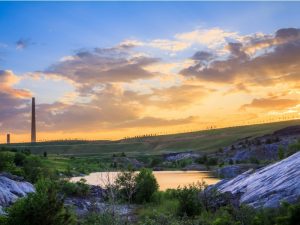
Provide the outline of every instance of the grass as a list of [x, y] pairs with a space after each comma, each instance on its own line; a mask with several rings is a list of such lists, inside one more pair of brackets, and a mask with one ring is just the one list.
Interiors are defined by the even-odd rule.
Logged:
[[[190, 151], [203, 152], [208, 153], [217, 151], [219, 148], [228, 146], [241, 139], [247, 137], [255, 137], [271, 133], [282, 128], [294, 125], [300, 125], [300, 120], [293, 120], [291, 121], [286, 121], [273, 123], [235, 127], [201, 131], [168, 135], [164, 135], [139, 139], [112, 141], [95, 141], [91, 142], [83, 141], [65, 141], [41, 142], [33, 144], [28, 143], [10, 144], [9, 148], [24, 149], [29, 148], [32, 153], [43, 155], [44, 151], [48, 153], [48, 159], [43, 162], [48, 166], [63, 171], [71, 168], [76, 168], [76, 171], [101, 171], [108, 167], [111, 161], [113, 154], [118, 154], [125, 152], [127, 156], [136, 158], [139, 160], [146, 161], [157, 155], [173, 152]], [[6, 145], [0, 145], [5, 147]]]

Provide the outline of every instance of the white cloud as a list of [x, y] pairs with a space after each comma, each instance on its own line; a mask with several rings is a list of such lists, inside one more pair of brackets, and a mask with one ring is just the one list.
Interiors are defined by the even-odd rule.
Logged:
[[214, 28], [210, 29], [199, 29], [189, 32], [177, 34], [175, 36], [176, 39], [187, 43], [190, 43], [190, 45], [197, 44], [204, 45], [208, 47], [209, 48], [215, 48], [223, 45], [227, 43], [227, 39], [236, 39], [240, 38], [240, 37], [237, 32], [231, 32], [223, 30], [219, 28]]

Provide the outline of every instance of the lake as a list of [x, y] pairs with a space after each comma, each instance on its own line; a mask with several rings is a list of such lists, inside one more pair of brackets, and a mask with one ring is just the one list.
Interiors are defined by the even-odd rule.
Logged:
[[[160, 190], [175, 189], [179, 186], [183, 186], [195, 183], [204, 181], [208, 185], [214, 184], [221, 180], [217, 179], [219, 178], [214, 178], [210, 172], [206, 171], [153, 171], [154, 175], [158, 182]], [[96, 172], [85, 176], [71, 178], [71, 182], [76, 182], [83, 178], [87, 180], [87, 184], [105, 186], [106, 184], [113, 183], [119, 172]]]

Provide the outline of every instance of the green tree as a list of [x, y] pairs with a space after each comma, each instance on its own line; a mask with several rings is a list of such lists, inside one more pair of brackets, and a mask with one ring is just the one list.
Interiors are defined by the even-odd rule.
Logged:
[[278, 151], [278, 157], [280, 160], [284, 159], [284, 154], [285, 156], [284, 152], [284, 148], [281, 146], [279, 146]]
[[157, 191], [158, 191], [159, 186], [156, 179], [153, 174], [152, 171], [153, 170], [143, 168], [136, 177], [136, 190], [135, 201], [136, 199], [137, 203], [150, 202], [150, 200], [153, 194]]
[[179, 201], [178, 214], [180, 217], [185, 216], [192, 217], [197, 215], [201, 213], [202, 205], [198, 196], [200, 192], [201, 190], [202, 192], [202, 187], [199, 187], [195, 185], [190, 185], [182, 188], [178, 188], [176, 194]]
[[134, 171], [124, 171], [117, 176], [115, 183], [121, 197], [126, 199], [126, 201], [130, 204], [136, 191], [136, 185], [137, 187], [136, 179], [136, 175]]
[[10, 152], [0, 152], [0, 172], [3, 171], [10, 172], [14, 170], [15, 170], [14, 157], [14, 153]]

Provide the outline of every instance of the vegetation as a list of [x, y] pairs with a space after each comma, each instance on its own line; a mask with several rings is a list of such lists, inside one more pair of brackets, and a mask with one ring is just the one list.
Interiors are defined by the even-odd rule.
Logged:
[[85, 179], [81, 179], [79, 182], [73, 183], [63, 180], [59, 182], [59, 191], [67, 196], [71, 196], [82, 197], [87, 196], [90, 192], [90, 186], [86, 184], [86, 180]]
[[66, 225], [70, 225], [75, 224], [76, 220], [72, 213], [64, 206], [64, 199], [58, 195], [58, 189], [54, 182], [52, 182], [49, 180], [41, 180], [36, 184], [36, 193], [30, 193], [26, 198], [22, 198], [17, 201], [8, 211], [8, 215], [5, 224], [8, 225]]

